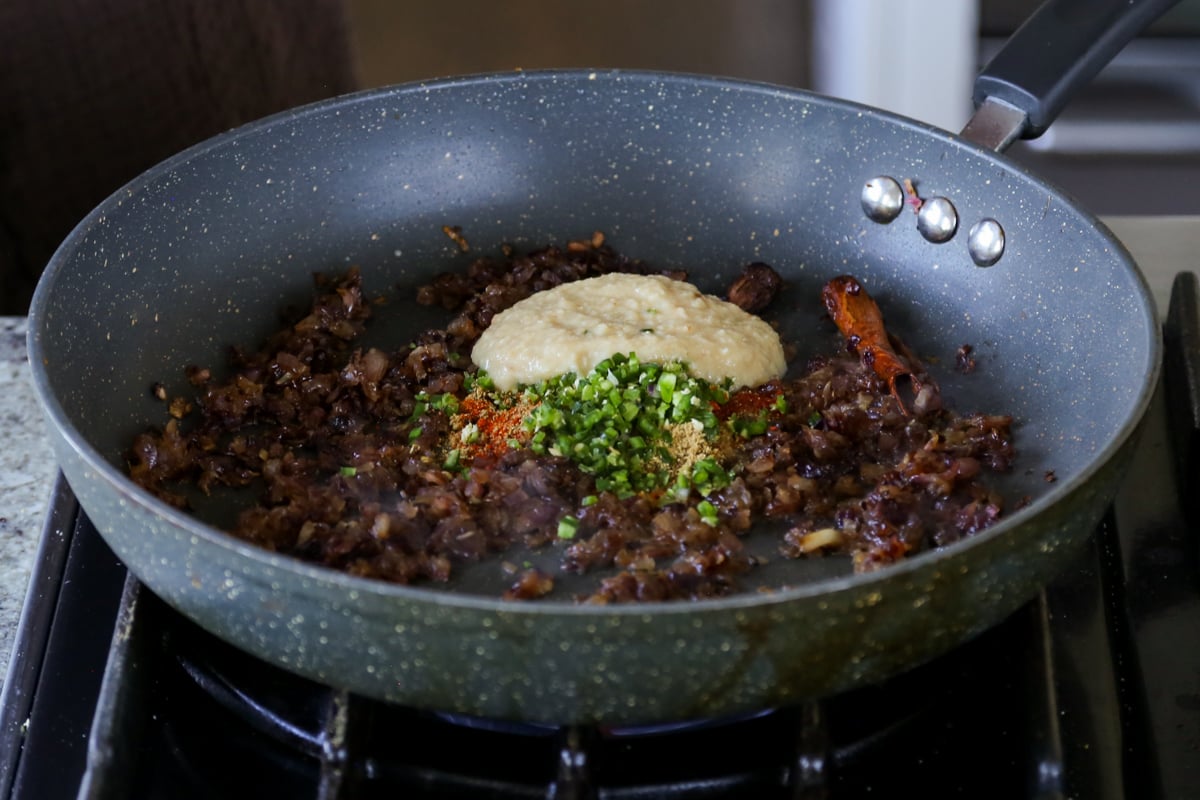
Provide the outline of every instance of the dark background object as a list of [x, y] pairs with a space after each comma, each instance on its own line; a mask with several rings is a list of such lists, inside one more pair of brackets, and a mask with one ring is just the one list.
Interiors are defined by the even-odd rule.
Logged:
[[181, 0], [166, 3], [155, 0], [8, 0], [0, 5], [0, 314], [24, 314], [37, 279], [53, 252], [74, 225], [109, 194], [147, 168], [186, 147], [229, 128], [292, 106], [350, 91], [357, 86], [346, 18], [341, 0]]

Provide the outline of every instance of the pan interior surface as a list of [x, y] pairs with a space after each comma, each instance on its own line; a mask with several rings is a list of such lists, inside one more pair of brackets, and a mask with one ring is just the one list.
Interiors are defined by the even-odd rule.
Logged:
[[[1143, 280], [1121, 246], [1065, 196], [999, 158], [918, 123], [807, 93], [715, 79], [642, 73], [576, 71], [482, 76], [360, 93], [288, 112], [214, 138], [154, 168], [108, 199], [81, 223], [56, 254], [34, 298], [30, 350], [38, 391], [61, 438], [59, 460], [75, 458], [128, 502], [149, 508], [197, 543], [341, 585], [385, 593], [396, 590], [259, 553], [148, 498], [124, 477], [124, 454], [135, 434], [166, 419], [149, 387], [161, 382], [171, 395], [186, 393], [185, 366], [222, 364], [230, 344], [254, 345], [277, 326], [281, 308], [306, 304], [314, 274], [360, 266], [367, 290], [393, 299], [381, 309], [369, 343], [389, 348], [448, 317], [410, 302], [418, 285], [507, 245], [526, 250], [603, 232], [614, 249], [657, 266], [686, 269], [701, 289], [719, 294], [748, 261], [768, 262], [784, 276], [787, 286], [766, 315], [797, 348], [796, 366], [837, 346], [818, 293], [829, 277], [852, 272], [877, 298], [893, 331], [930, 362], [948, 403], [958, 409], [1014, 414], [1019, 454], [1016, 470], [999, 480], [1013, 517], [983, 537], [1003, 536], [1088, 480], [1131, 434], [1147, 405], [1159, 358], [1156, 314]], [[960, 231], [946, 244], [923, 239], [908, 208], [887, 225], [868, 220], [859, 203], [864, 182], [880, 174], [911, 181], [919, 197], [946, 196], [957, 210]], [[781, 563], [762, 580], [808, 591], [849, 584], [849, 562], [836, 559]], [[981, 219], [996, 219], [1006, 232], [1006, 251], [996, 266], [976, 267], [966, 246], [967, 229]], [[956, 350], [972, 346], [979, 367], [968, 375], [955, 369]], [[494, 598], [494, 580], [470, 578], [464, 590]], [[466, 253], [442, 231], [456, 225], [471, 247]], [[212, 503], [208, 522], [230, 511]]]

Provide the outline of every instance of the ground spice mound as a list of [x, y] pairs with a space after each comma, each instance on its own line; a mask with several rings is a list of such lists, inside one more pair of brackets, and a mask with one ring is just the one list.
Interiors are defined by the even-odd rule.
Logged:
[[727, 434], [716, 441], [710, 441], [699, 426], [689, 423], [668, 425], [669, 441], [668, 448], [672, 459], [670, 466], [673, 476], [689, 473], [693, 465], [702, 459], [708, 458], [724, 461], [730, 446], [730, 438]]
[[[1014, 456], [1010, 417], [992, 414], [959, 414], [945, 408], [906, 416], [878, 377], [846, 353], [831, 324], [829, 356], [814, 359], [798, 376], [734, 394], [715, 410], [726, 430], [719, 442], [696, 440], [688, 430], [671, 430], [671, 455], [680, 461], [720, 455], [730, 480], [706, 495], [640, 494], [624, 498], [597, 489], [595, 480], [569, 459], [521, 447], [526, 407], [500, 404], [476, 390], [469, 348], [497, 312], [538, 290], [611, 271], [653, 273], [653, 268], [613, 252], [600, 238], [476, 261], [462, 272], [440, 275], [417, 293], [417, 302], [446, 309], [446, 326], [422, 332], [404, 347], [388, 353], [359, 344], [374, 309], [357, 270], [318, 279], [311, 308], [255, 349], [235, 348], [223, 378], [213, 364], [188, 367], [192, 390], [186, 397], [165, 398], [164, 424], [135, 437], [128, 452], [129, 474], [139, 485], [184, 508], [189, 492], [217, 493], [249, 487], [256, 499], [241, 511], [230, 533], [258, 546], [360, 576], [401, 583], [444, 582], [462, 563], [488, 560], [507, 575], [513, 570], [505, 555], [513, 545], [554, 549], [560, 571], [594, 576], [590, 589], [561, 599], [595, 603], [692, 599], [728, 595], [757, 564], [744, 547], [746, 535], [762, 520], [784, 521], [779, 554], [795, 558], [838, 552], [851, 555], [857, 570], [868, 570], [983, 530], [1002, 516], [1002, 501], [984, 482], [989, 473], [1010, 469]], [[514, 575], [508, 598], [561, 597], [552, 574], [526, 570]], [[453, 397], [455, 407], [426, 401], [431, 397]]]
[[512, 395], [498, 403], [496, 397], [478, 388], [462, 399], [457, 413], [450, 415], [451, 432], [446, 447], [450, 449], [460, 449], [460, 458], [468, 460], [481, 456], [498, 456], [512, 448], [512, 443], [528, 439], [528, 433], [523, 426], [523, 421], [536, 405], [521, 401], [518, 395]]

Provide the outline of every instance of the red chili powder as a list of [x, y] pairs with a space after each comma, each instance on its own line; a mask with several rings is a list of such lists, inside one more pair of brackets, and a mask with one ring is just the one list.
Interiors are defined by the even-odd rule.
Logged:
[[775, 410], [779, 393], [777, 387], [769, 385], [752, 388], [742, 388], [731, 394], [727, 402], [723, 404], [713, 403], [713, 409], [716, 416], [723, 421], [735, 416], [746, 417], [756, 417], [762, 410], [770, 411]]
[[458, 413], [451, 423], [456, 431], [471, 424], [477, 426], [479, 433], [478, 441], [460, 444], [461, 456], [471, 458], [477, 455], [499, 455], [509, 449], [508, 440], [525, 438], [527, 434], [521, 424], [535, 404], [520, 403], [504, 408], [498, 408], [491, 399], [477, 394], [471, 394], [461, 401]]

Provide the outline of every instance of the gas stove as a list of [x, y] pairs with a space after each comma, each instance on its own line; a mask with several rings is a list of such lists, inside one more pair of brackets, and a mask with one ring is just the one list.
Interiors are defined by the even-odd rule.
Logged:
[[388, 797], [575, 798], [855, 798], [917, 793], [929, 797], [1126, 798], [1200, 797], [1200, 557], [1197, 438], [1200, 433], [1200, 303], [1197, 277], [1188, 271], [1175, 276], [1164, 329], [1167, 346], [1164, 375], [1129, 477], [1079, 561], [1010, 618], [960, 648], [879, 685], [793, 706], [727, 718], [641, 726], [557, 726], [484, 719], [376, 702], [294, 676], [224, 644], [174, 612], [132, 578], [106, 546], [61, 479], [56, 486], [0, 709], [0, 796], [11, 798], [361, 798]]

